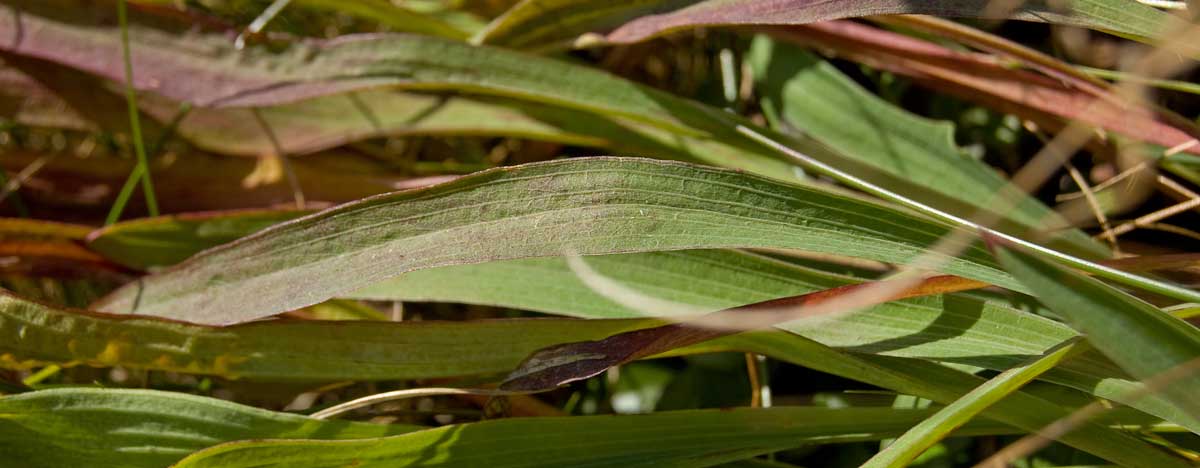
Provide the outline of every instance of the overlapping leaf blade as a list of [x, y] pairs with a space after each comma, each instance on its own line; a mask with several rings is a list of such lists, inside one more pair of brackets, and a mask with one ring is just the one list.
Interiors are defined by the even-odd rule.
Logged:
[[1099, 281], [1069, 270], [1014, 247], [995, 245], [996, 254], [1006, 268], [1028, 285], [1037, 297], [1079, 331], [1098, 349], [1132, 376], [1145, 380], [1153, 392], [1161, 392], [1181, 410], [1190, 415], [1200, 415], [1200, 395], [1194, 390], [1200, 387], [1200, 375], [1196, 372], [1200, 359], [1200, 330], [1143, 301]]
[[[224, 34], [181, 34], [173, 28], [151, 26], [155, 17], [130, 25], [131, 39], [145, 46], [133, 49], [134, 61], [141, 64], [134, 85], [139, 89], [203, 107], [262, 107], [384, 86], [413, 89], [458, 91], [509, 98], [604, 115], [590, 118], [620, 128], [623, 119], [649, 127], [650, 136], [634, 137], [634, 141], [648, 139], [709, 163], [751, 170], [785, 180], [797, 180], [791, 164], [734, 131], [736, 126], [749, 123], [739, 117], [587, 67], [497, 48], [475, 47], [456, 41], [428, 36], [389, 34], [346, 36], [333, 41], [298, 41], [280, 52], [257, 46], [238, 51]], [[123, 80], [117, 29], [104, 19], [103, 2], [87, 2], [85, 10], [55, 4], [62, 1], [38, 2], [12, 0], [13, 8], [0, 15], [0, 32], [35, 31], [39, 34], [18, 35], [22, 41], [0, 43], [0, 50], [54, 62], [114, 80]], [[815, 145], [805, 150], [818, 153], [822, 150]], [[582, 121], [575, 128], [588, 129]]]
[[[961, 294], [891, 302], [833, 320], [788, 323], [782, 327], [830, 346], [856, 352], [931, 359], [1004, 370], [1073, 336], [1066, 326]], [[849, 284], [848, 280], [760, 255], [730, 250], [713, 250], [594, 256], [586, 258], [591, 268], [649, 296], [692, 305], [697, 312], [717, 310]], [[350, 297], [381, 300], [462, 302], [508, 307], [589, 318], [641, 317], [645, 311], [632, 309], [590, 289], [560, 258], [532, 258], [418, 270], [346, 295]], [[130, 251], [166, 246], [176, 259], [212, 245], [190, 232], [210, 223], [237, 225], [240, 214], [233, 213], [206, 219], [193, 217], [123, 223], [93, 234], [92, 239], [112, 247], [99, 249], [120, 262], [130, 261]], [[1102, 357], [1088, 354], [1044, 375], [1047, 380], [1127, 403], [1170, 420], [1199, 429], [1200, 424], [1159, 398], [1125, 399], [1138, 388]], [[260, 359], [250, 361], [252, 367], [234, 366], [234, 372], [258, 378], [272, 378], [276, 361], [287, 358], [286, 346], [264, 341]], [[338, 370], [338, 362], [330, 361], [328, 366], [304, 370], [349, 378], [380, 378], [374, 371]], [[380, 359], [402, 355], [398, 349], [378, 349], [379, 359], [370, 357], [371, 367], [399, 372], [402, 366], [380, 366]], [[516, 350], [502, 366], [477, 368], [477, 372], [504, 372], [524, 356]], [[311, 336], [302, 325], [287, 325], [298, 327], [292, 331], [279, 331], [280, 335]], [[563, 342], [598, 339], [602, 333], [574, 340], [575, 335], [563, 335]], [[310, 337], [316, 347], [340, 347]], [[356, 359], [367, 359], [363, 353], [346, 351]], [[406, 338], [400, 341], [425, 340], [421, 338]], [[248, 335], [238, 339], [256, 341]], [[154, 243], [145, 245], [142, 236]], [[148, 365], [144, 362], [125, 365]]]
[[[431, 121], [381, 123], [370, 114], [392, 114], [396, 112], [362, 112], [373, 105], [351, 96], [328, 97], [349, 119], [281, 109], [272, 113], [294, 134], [313, 124], [322, 130], [310, 133], [317, 141], [300, 142], [307, 147], [388, 131], [477, 131], [520, 136], [531, 131], [539, 137], [606, 147], [629, 154], [694, 160], [720, 166], [749, 170], [781, 180], [799, 180], [792, 163], [736, 130], [740, 127], [757, 128], [747, 119], [598, 71], [566, 62], [490, 47], [474, 47], [441, 38], [404, 35], [347, 36], [335, 41], [296, 42], [278, 52], [263, 48], [235, 49], [224, 36], [213, 34], [182, 36], [168, 28], [151, 27], [149, 21], [131, 26], [133, 39], [146, 45], [134, 50], [135, 60], [145, 65], [136, 87], [182, 101], [213, 107], [279, 105], [300, 100], [384, 86], [426, 90], [451, 90], [537, 103], [530, 111], [519, 105], [516, 110], [531, 116], [512, 120], [487, 118], [502, 109], [464, 102], [459, 106], [478, 107], [457, 127], [439, 118], [441, 110], [428, 117]], [[120, 79], [124, 73], [115, 62], [102, 59], [120, 50], [106, 24], [19, 1], [19, 8], [31, 11], [0, 23], [0, 30], [38, 29], [40, 33], [8, 46], [9, 52], [56, 62], [111, 79]], [[785, 136], [759, 129], [770, 137], [829, 164], [843, 166], [851, 159], [804, 135]], [[933, 200], [926, 185], [906, 181], [904, 175], [887, 172], [860, 174], [920, 200]], [[226, 147], [231, 145], [210, 136], [221, 125], [199, 126], [209, 137], [201, 139]], [[980, 206], [976, 196], [968, 207], [950, 206], [951, 211], [964, 215]], [[259, 134], [255, 148], [265, 150], [262, 129], [246, 129]], [[1067, 244], [1086, 250], [1088, 245], [1077, 235]], [[330, 120], [359, 123], [330, 125]], [[403, 95], [389, 95], [392, 100], [404, 100]], [[234, 66], [230, 63], [251, 63], [255, 66]], [[373, 120], [381, 129], [365, 126]], [[396, 105], [384, 105], [380, 110], [395, 109]], [[62, 53], [69, 49], [88, 53]], [[338, 135], [337, 127], [350, 133]]]
[[960, 51], [902, 34], [849, 21], [833, 21], [796, 28], [771, 29], [771, 35], [781, 40], [799, 43], [835, 53], [841, 58], [867, 64], [876, 69], [911, 77], [916, 83], [1006, 112], [1012, 112], [1049, 129], [1061, 128], [1061, 120], [1077, 120], [1140, 140], [1170, 147], [1189, 141], [1198, 135], [1197, 127], [1187, 119], [1155, 107], [1141, 105], [1113, 92], [1079, 80], [1064, 80], [1010, 67], [996, 60], [995, 56]]
[[[223, 154], [258, 157], [277, 154], [303, 155], [374, 137], [428, 135], [506, 136], [609, 149], [613, 153], [678, 159], [734, 163], [743, 158], [736, 148], [706, 139], [680, 135], [624, 119], [614, 119], [564, 106], [495, 97], [442, 96], [385, 89], [369, 89], [256, 108], [190, 108], [177, 122], [173, 132], [203, 150]], [[103, 111], [121, 103], [101, 79], [41, 60], [11, 59], [7, 63], [21, 68], [0, 67], [0, 115], [25, 125], [78, 130], [110, 129], [124, 131], [120, 113], [111, 115]], [[171, 122], [182, 112], [179, 102], [148, 92], [139, 97], [139, 106], [149, 116], [143, 132], [156, 136], [163, 130], [150, 122]], [[786, 166], [776, 161], [774, 169], [753, 166], [781, 177], [793, 178], [791, 174], [777, 170]], [[91, 89], [86, 94], [70, 91], [82, 83]], [[58, 85], [48, 90], [50, 80]]]
[[0, 367], [22, 369], [51, 364], [63, 365], [122, 366], [256, 380], [374, 380], [451, 377], [506, 372], [533, 350], [565, 340], [597, 339], [617, 332], [656, 324], [651, 320], [628, 320], [589, 322], [583, 327], [578, 321], [544, 320], [488, 321], [467, 323], [437, 322], [392, 323], [292, 321], [248, 324], [219, 328], [127, 316], [101, 316], [77, 310], [63, 310], [0, 292]]
[[[767, 354], [802, 366], [880, 386], [948, 405], [986, 381], [982, 378], [931, 362], [882, 356], [856, 356], [832, 349], [807, 339], [773, 331], [747, 333], [728, 339], [735, 348]], [[1073, 432], [1063, 435], [1060, 441], [1123, 465], [1134, 466], [1179, 466], [1183, 462], [1123, 433], [1107, 430], [1094, 421], [1081, 423]], [[1033, 432], [1068, 416], [1071, 410], [1061, 402], [1060, 394], [1039, 389], [1036, 393], [1019, 391], [985, 409], [983, 415]]]
[[[215, 328], [136, 318], [92, 316], [80, 311], [63, 311], [9, 296], [4, 302], [0, 331], [9, 337], [0, 348], [6, 367], [24, 368], [49, 364], [115, 365], [263, 380], [428, 378], [509, 372], [532, 351], [558, 343], [597, 340], [619, 332], [658, 325], [654, 320], [546, 321], [374, 324], [289, 321]], [[784, 328], [846, 351], [932, 359], [1004, 370], [1072, 336], [1066, 326], [967, 297], [947, 296], [892, 302], [832, 321], [794, 322]], [[649, 294], [697, 304], [698, 310], [716, 309], [846, 284], [841, 280], [758, 256], [730, 251], [689, 251], [589, 257], [593, 267]], [[560, 259], [532, 259], [423, 270], [406, 275], [383, 290], [389, 299], [428, 300], [490, 304], [589, 317], [638, 317], [637, 313], [588, 290]], [[1157, 397], [1126, 399], [1137, 387], [1103, 358], [1086, 354], [1045, 375], [1046, 379], [1130, 405], [1188, 427], [1200, 428], [1200, 424]], [[694, 347], [690, 352], [730, 348], [734, 338]], [[71, 347], [61, 336], [77, 335]]]
[[[606, 416], [559, 418], [511, 419], [442, 427], [400, 436], [355, 442], [283, 441], [251, 441], [226, 444], [202, 451], [178, 463], [177, 468], [275, 466], [302, 467], [346, 466], [377, 467], [407, 465], [463, 467], [484, 465], [498, 467], [583, 466], [589, 467], [710, 466], [771, 451], [793, 447], [815, 440], [836, 441], [875, 440], [908, 426], [928, 415], [928, 411], [873, 408], [848, 408], [842, 409], [777, 407], [768, 409], [744, 409], [667, 412], [634, 416]], [[964, 428], [964, 434], [1006, 432], [1004, 428], [985, 421]]]
[[134, 220], [96, 230], [88, 235], [88, 247], [123, 265], [140, 269], [174, 265], [202, 250], [229, 242], [261, 230], [311, 213], [303, 210], [245, 210], [234, 212], [187, 214]]
[[[882, 170], [896, 175], [894, 183], [905, 183], [926, 188], [922, 190], [897, 188], [901, 192], [914, 194], [922, 202], [954, 212], [990, 209], [994, 206], [1012, 204], [1012, 210], [1003, 210], [1009, 219], [1030, 230], [1056, 231], [1067, 227], [1065, 221], [1035, 199], [1021, 194], [1014, 195], [1016, 199], [1001, 199], [1000, 193], [1007, 183], [994, 169], [963, 154], [955, 144], [953, 125], [948, 122], [937, 122], [917, 116], [887, 102], [864, 89], [829, 63], [800, 48], [772, 41], [765, 36], [756, 36], [747, 55], [765, 109], [776, 114], [783, 131], [808, 133], [865, 167], [852, 172], [859, 173]], [[1094, 256], [1105, 255], [1102, 247], [1088, 241], [1082, 232], [1071, 231], [1072, 245]], [[969, 205], [965, 209], [953, 202]]]
[[863, 464], [863, 468], [877, 468], [911, 464], [917, 457], [988, 407], [1008, 396], [1070, 356], [1074, 347], [1080, 346], [1073, 340], [1028, 363], [1011, 369], [994, 377], [915, 426]]

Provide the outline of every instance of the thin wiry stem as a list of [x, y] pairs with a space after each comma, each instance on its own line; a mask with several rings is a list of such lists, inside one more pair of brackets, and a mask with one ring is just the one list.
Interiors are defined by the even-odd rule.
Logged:
[[[106, 218], [105, 225], [111, 225], [118, 222], [129, 199], [132, 195], [132, 191], [140, 181], [149, 180], [148, 167], [137, 164], [126, 180], [112, 206]], [[186, 103], [181, 105], [179, 110], [156, 140], [150, 150], [150, 154], [158, 154], [186, 115], [191, 111], [191, 105]], [[155, 206], [155, 213], [158, 208]]]
[[448, 395], [481, 395], [496, 396], [524, 394], [529, 392], [518, 392], [490, 389], [446, 388], [415, 388], [374, 394], [330, 407], [309, 416], [316, 419], [327, 419], [357, 409], [382, 403], [418, 397]]
[[137, 165], [134, 170], [141, 182], [148, 212], [152, 216], [156, 216], [159, 212], [147, 160], [140, 123], [140, 118], [133, 81], [133, 69], [129, 38], [126, 0], [119, 0], [117, 5], [118, 11], [118, 21], [121, 33], [122, 50], [124, 69], [126, 103], [130, 121], [130, 129], [137, 160]]

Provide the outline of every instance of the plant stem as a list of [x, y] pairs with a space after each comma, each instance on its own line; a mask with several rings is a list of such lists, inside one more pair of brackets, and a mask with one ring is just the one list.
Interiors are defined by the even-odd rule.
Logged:
[[[117, 5], [118, 11], [118, 21], [121, 32], [121, 37], [125, 79], [125, 91], [127, 108], [130, 120], [130, 129], [137, 161], [133, 174], [138, 174], [143, 190], [148, 212], [152, 216], [157, 216], [159, 212], [147, 160], [140, 123], [140, 117], [133, 82], [133, 70], [129, 39], [126, 0], [119, 0]], [[110, 213], [109, 220], [120, 217], [124, 202], [118, 206], [114, 206], [114, 213]]]

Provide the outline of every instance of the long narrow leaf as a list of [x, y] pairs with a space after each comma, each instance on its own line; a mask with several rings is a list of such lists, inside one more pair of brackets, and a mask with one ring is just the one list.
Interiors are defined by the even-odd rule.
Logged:
[[1066, 343], [1034, 361], [1004, 372], [968, 393], [915, 426], [865, 463], [861, 467], [876, 468], [908, 465], [922, 453], [970, 420], [979, 413], [1055, 366], [1064, 359], [1069, 357], [1079, 344], [1073, 343]]
[[1143, 39], [1159, 37], [1179, 21], [1162, 12], [1132, 0], [1078, 0], [1062, 5], [1046, 2], [1022, 2], [999, 8], [986, 0], [926, 1], [881, 0], [859, 1], [765, 0], [720, 1], [716, 0], [680, 0], [667, 2], [571, 0], [525, 0], [496, 20], [473, 40], [479, 42], [518, 47], [536, 47], [572, 39], [589, 32], [607, 33], [602, 38], [615, 43], [634, 42], [675, 31], [706, 26], [757, 25], [796, 25], [836, 19], [888, 14], [915, 14], [992, 19], [1012, 19], [1078, 26], [1110, 31]]
[[578, 321], [543, 320], [488, 321], [472, 323], [434, 322], [391, 323], [295, 321], [247, 324], [221, 328], [126, 316], [104, 316], [77, 310], [63, 310], [0, 292], [0, 367], [22, 369], [46, 364], [108, 366], [123, 366], [258, 380], [317, 380], [352, 379], [373, 380], [451, 377], [507, 372], [533, 350], [566, 340], [587, 340], [658, 323], [651, 320], [627, 320], [592, 322], [582, 327]]
[[1061, 119], [1076, 120], [1134, 138], [1168, 147], [1189, 141], [1197, 136], [1196, 126], [1185, 120], [1176, 126], [1179, 119], [1160, 110], [1137, 105], [1110, 93], [1096, 94], [1094, 89], [1076, 87], [1061, 80], [1006, 66], [991, 56], [955, 50], [893, 32], [847, 21], [834, 21], [784, 29], [772, 29], [772, 36], [834, 52], [841, 58], [861, 62], [877, 68], [913, 78], [917, 83], [1032, 120], [1047, 128], [1059, 128]]
[[[604, 118], [558, 118], [562, 130], [555, 138], [589, 139], [640, 155], [696, 160], [715, 165], [748, 170], [785, 181], [798, 181], [793, 163], [737, 129], [757, 127], [746, 119], [580, 65], [496, 48], [472, 46], [440, 38], [405, 35], [346, 36], [335, 41], [294, 43], [280, 52], [262, 48], [234, 49], [226, 38], [218, 34], [182, 35], [167, 28], [149, 27], [150, 20], [131, 26], [131, 33], [144, 46], [135, 50], [137, 62], [143, 64], [146, 83], [139, 86], [172, 99], [212, 107], [280, 105], [305, 99], [386, 86], [426, 90], [447, 90], [503, 97], [586, 113], [604, 114]], [[13, 53], [47, 60], [113, 79], [117, 71], [103, 58], [115, 50], [103, 23], [78, 15], [71, 9], [19, 2], [30, 13], [12, 16], [8, 24], [0, 21], [0, 30], [38, 30], [42, 32], [8, 48]], [[761, 129], [757, 131], [833, 166], [847, 166], [847, 157], [806, 136], [787, 136]], [[901, 176], [899, 192], [925, 201], [933, 200], [924, 184], [906, 184]], [[885, 172], [864, 174], [865, 179], [887, 186], [898, 176]], [[348, 100], [341, 105], [345, 112], [359, 112]], [[938, 206], [965, 215], [961, 206]], [[254, 63], [251, 67], [234, 66], [230, 63]], [[67, 54], [63, 50], [87, 51]], [[360, 115], [354, 121], [367, 122]]]
[[[929, 362], [880, 356], [856, 356], [837, 351], [809, 340], [772, 331], [748, 333], [730, 338], [728, 342], [736, 348], [770, 355], [806, 367], [918, 396], [948, 405], [986, 381], [982, 378]], [[1123, 465], [1132, 466], [1183, 466], [1188, 463], [1168, 455], [1124, 433], [1108, 430], [1092, 421], [1063, 436], [1060, 441]], [[1070, 410], [1056, 403], [1053, 393], [1031, 394], [1019, 391], [984, 410], [983, 415], [1034, 432], [1070, 414]]]
[[[1200, 415], [1200, 374], [1196, 371], [1200, 358], [1200, 330], [1143, 301], [1096, 280], [1051, 263], [1013, 247], [995, 244], [996, 254], [1006, 268], [1028, 285], [1036, 296], [1078, 330], [1100, 351], [1134, 377], [1148, 381], [1153, 391], [1162, 393], [1182, 410], [1194, 416]], [[1159, 382], [1155, 378], [1171, 380]]]
[[[23, 368], [48, 364], [110, 366], [115, 365], [258, 380], [323, 379], [382, 380], [398, 378], [431, 378], [508, 372], [533, 351], [556, 343], [595, 340], [623, 331], [653, 326], [661, 322], [651, 320], [551, 321], [490, 321], [471, 323], [378, 323], [285, 321], [216, 328], [121, 316], [99, 316], [80, 311], [61, 310], [9, 296], [0, 307], [0, 331], [7, 337], [0, 348], [4, 367]], [[933, 359], [1004, 370], [1072, 336], [1069, 329], [1053, 322], [969, 298], [945, 297], [892, 302], [838, 320], [790, 323], [785, 328], [847, 351]], [[624, 279], [647, 291], [717, 309], [756, 300], [845, 284], [765, 258], [728, 251], [622, 255], [591, 258], [597, 269], [640, 272]], [[563, 265], [518, 261], [429, 270], [412, 274], [446, 272], [415, 283], [418, 289], [454, 278], [453, 287], [439, 286], [433, 297], [411, 296], [419, 300], [467, 301], [596, 317], [630, 317], [638, 314], [593, 294]], [[1200, 431], [1200, 423], [1155, 396], [1126, 400], [1138, 388], [1104, 359], [1086, 354], [1047, 374], [1046, 379], [1123, 403]], [[728, 349], [731, 342], [720, 340], [689, 351]], [[561, 282], [567, 289], [537, 287]], [[709, 280], [688, 281], [692, 273]]]
[[[956, 294], [891, 302], [835, 319], [792, 322], [782, 328], [849, 351], [941, 360], [1000, 370], [1008, 369], [1074, 335], [1066, 326], [994, 303]], [[849, 280], [766, 257], [739, 251], [703, 251], [656, 252], [588, 257], [589, 267], [647, 295], [693, 306], [696, 312], [711, 311], [847, 285]], [[642, 311], [629, 308], [593, 291], [559, 258], [533, 258], [418, 270], [347, 295], [352, 297], [381, 300], [464, 302], [592, 318], [641, 317]], [[93, 247], [121, 262], [138, 262], [135, 252], [178, 259], [212, 245], [203, 232], [222, 233], [246, 221], [269, 220], [269, 213], [233, 213], [220, 216], [155, 219], [125, 223], [92, 234]], [[1184, 425], [1200, 429], [1200, 423], [1157, 397], [1126, 399], [1139, 388], [1103, 357], [1088, 353], [1045, 375], [1045, 379], [1122, 402]], [[359, 373], [330, 362], [327, 374], [355, 378], [379, 378], [371, 372]], [[260, 353], [261, 365], [270, 368], [279, 355], [274, 351]], [[501, 372], [509, 369], [497, 366], [479, 372]], [[513, 366], [523, 355], [509, 361]]]
[[321, 421], [298, 415], [268, 411], [216, 399], [171, 392], [144, 390], [90, 388], [61, 388], [0, 397], [0, 465], [30, 468], [58, 468], [72, 466], [136, 467], [159, 468], [175, 462], [195, 451], [224, 442], [258, 438], [335, 439], [364, 439], [407, 433], [422, 427], [409, 425], [382, 425], [340, 421]]
[[[589, 254], [724, 247], [764, 247], [795, 248], [897, 263], [909, 262], [952, 229], [890, 208], [743, 174], [676, 163], [616, 158], [593, 158], [526, 165], [483, 172], [434, 187], [377, 197], [318, 213], [207, 252], [171, 269], [126, 286], [98, 304], [101, 310], [159, 316], [212, 324], [236, 323], [310, 305], [406, 272], [431, 267], [528, 257], [555, 256], [569, 250]], [[1017, 285], [997, 268], [978, 246], [959, 257], [932, 254], [945, 262], [944, 272], [1012, 288]]]
[[302, 210], [245, 210], [236, 212], [220, 212], [178, 215], [135, 220], [108, 226], [92, 232], [87, 238], [89, 248], [123, 265], [140, 269], [174, 265], [202, 250], [232, 241], [270, 226], [282, 223], [310, 213]]
[[[175, 468], [224, 467], [305, 467], [350, 466], [364, 467], [425, 466], [464, 467], [480, 466], [507, 467], [583, 466], [590, 467], [644, 467], [680, 464], [687, 466], [709, 466], [820, 440], [824, 443], [875, 440], [893, 434], [929, 415], [929, 411], [876, 408], [852, 408], [840, 409], [779, 407], [767, 409], [738, 409], [715, 411], [681, 411], [632, 416], [606, 416], [499, 420], [442, 427], [399, 436], [353, 442], [290, 441], [276, 440], [235, 442], [214, 447], [185, 458]], [[1007, 432], [1004, 427], [985, 422], [964, 429], [967, 434]]]
[[[912, 114], [868, 92], [829, 63], [802, 49], [759, 36], [753, 40], [748, 60], [752, 67], [764, 107], [773, 110], [784, 127], [779, 130], [808, 133], [868, 168], [853, 172], [862, 173], [879, 170], [895, 173], [899, 182], [928, 187], [928, 191], [895, 189], [918, 196], [926, 194], [920, 201], [952, 211], [986, 210], [1000, 203], [998, 196], [1007, 182], [992, 168], [963, 154], [955, 144], [953, 125], [947, 122], [936, 122]], [[1014, 206], [1007, 213], [1008, 219], [1020, 223], [1027, 229], [1055, 231], [1067, 227], [1064, 220], [1034, 198], [1021, 194], [1019, 199], [1004, 201]], [[1105, 256], [1104, 248], [1086, 239], [1082, 232], [1071, 230], [1072, 245], [1091, 256]], [[954, 208], [953, 202], [970, 205], [970, 209]]]

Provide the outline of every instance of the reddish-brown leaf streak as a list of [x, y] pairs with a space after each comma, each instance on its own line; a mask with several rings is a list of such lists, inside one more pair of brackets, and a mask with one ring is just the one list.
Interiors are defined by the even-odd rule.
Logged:
[[0, 272], [14, 274], [60, 278], [88, 278], [105, 281], [114, 284], [125, 283], [133, 278], [132, 271], [109, 261], [105, 258], [77, 244], [66, 241], [32, 240], [0, 240]]
[[903, 280], [888, 280], [842, 286], [798, 296], [777, 299], [715, 312], [682, 322], [616, 334], [602, 340], [555, 345], [535, 352], [520, 365], [500, 387], [505, 390], [530, 391], [550, 389], [569, 382], [595, 376], [611, 367], [645, 357], [729, 335], [770, 326], [803, 317], [807, 309], [820, 304], [856, 295], [855, 305], [860, 307], [913, 297], [947, 293], [986, 287], [986, 283], [954, 276], [944, 275], [925, 279], [914, 285], [893, 293], [877, 294], [870, 291], [890, 281], [907, 281]]
[[[871, 291], [893, 280], [887, 280], [848, 285], [719, 311], [678, 323], [620, 333], [601, 340], [555, 345], [535, 352], [520, 365], [500, 387], [505, 390], [520, 391], [536, 391], [550, 389], [570, 382], [595, 376], [614, 366], [725, 336], [775, 325], [811, 315], [805, 313], [815, 306], [854, 295], [854, 307], [864, 307], [896, 300], [957, 292], [987, 287], [987, 283], [950, 275], [941, 275], [928, 278], [895, 292], [875, 293]], [[1115, 260], [1100, 262], [1106, 265], [1127, 270], [1150, 270], [1172, 268], [1200, 262], [1200, 254], [1173, 255]], [[991, 246], [1005, 241], [984, 233], [984, 240]], [[817, 313], [837, 312], [826, 310]]]
[[[1161, 112], [1121, 101], [1116, 95], [1098, 96], [1094, 86], [1073, 86], [1066, 82], [1028, 71], [1008, 68], [989, 55], [951, 50], [935, 44], [873, 27], [847, 21], [832, 21], [787, 28], [773, 28], [768, 31], [777, 38], [816, 47], [841, 57], [912, 78], [920, 84], [1032, 120], [1047, 128], [1059, 128], [1061, 119], [1075, 120], [1166, 147], [1172, 147], [1199, 137], [1200, 132], [1192, 125], [1172, 125], [1173, 118]], [[1200, 155], [1200, 148], [1191, 148], [1188, 152]]]

